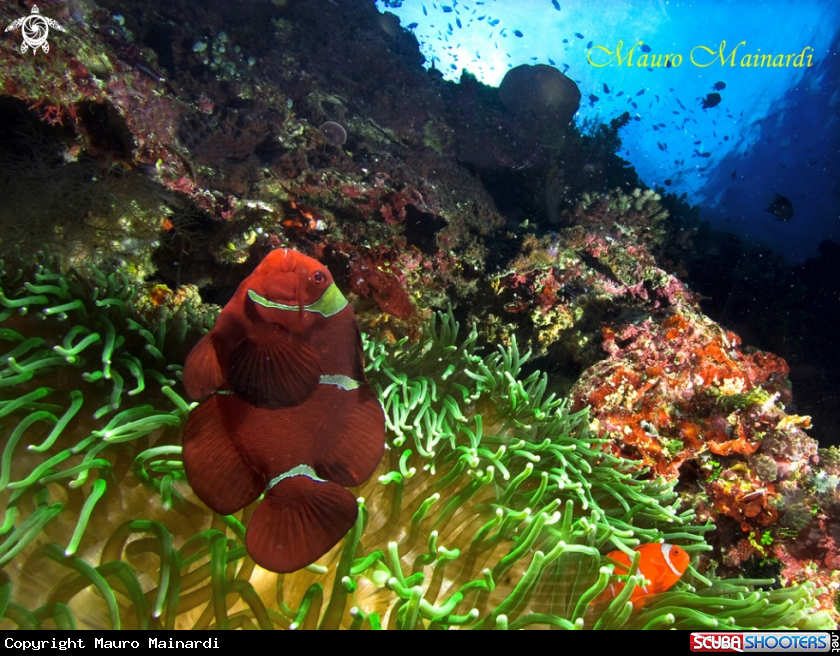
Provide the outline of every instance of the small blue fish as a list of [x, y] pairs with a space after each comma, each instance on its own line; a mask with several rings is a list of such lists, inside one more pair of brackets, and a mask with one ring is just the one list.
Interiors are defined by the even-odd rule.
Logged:
[[589, 41], [587, 45], [587, 49], [591, 49], [593, 46], [594, 41]]
[[524, 36], [523, 35], [523, 33], [519, 30], [514, 30], [513, 32], [515, 36], [520, 37]]
[[643, 44], [641, 47], [641, 51], [645, 53], [647, 53], [651, 52], [651, 47], [646, 44]]
[[583, 39], [584, 37], [584, 35], [580, 33], [575, 33], [574, 36], [580, 39]]
[[557, 11], [561, 11], [561, 7], [558, 1], [556, 0], [552, 0], [552, 4]]
[[500, 19], [491, 19], [493, 20], [489, 20], [488, 23], [489, 25], [494, 26], [498, 25], [500, 23]]
[[604, 92], [608, 94], [610, 93], [610, 91], [608, 86], [605, 82], [603, 85]]

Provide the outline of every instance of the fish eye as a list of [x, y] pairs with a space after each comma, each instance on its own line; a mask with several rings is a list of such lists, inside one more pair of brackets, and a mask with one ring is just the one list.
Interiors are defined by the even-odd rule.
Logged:
[[327, 277], [324, 272], [320, 271], [315, 271], [312, 276], [312, 281], [318, 286], [323, 286], [327, 281]]

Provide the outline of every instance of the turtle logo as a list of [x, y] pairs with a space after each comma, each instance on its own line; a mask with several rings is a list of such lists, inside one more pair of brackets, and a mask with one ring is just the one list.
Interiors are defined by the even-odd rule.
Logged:
[[33, 5], [30, 15], [15, 20], [4, 30], [7, 32], [22, 28], [22, 34], [23, 42], [20, 49], [23, 54], [31, 47], [34, 53], [41, 47], [45, 53], [49, 53], [49, 45], [47, 39], [50, 27], [65, 32], [66, 30], [54, 20], [41, 15], [37, 6]]

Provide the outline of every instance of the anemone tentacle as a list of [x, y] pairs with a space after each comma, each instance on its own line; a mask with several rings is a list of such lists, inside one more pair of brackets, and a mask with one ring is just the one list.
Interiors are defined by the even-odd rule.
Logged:
[[[451, 312], [435, 316], [418, 341], [391, 343], [364, 336], [368, 378], [379, 394], [388, 423], [388, 449], [374, 477], [356, 491], [361, 509], [353, 529], [330, 553], [299, 572], [279, 576], [256, 567], [243, 546], [251, 506], [235, 516], [216, 516], [198, 502], [185, 482], [178, 433], [191, 407], [179, 394], [180, 367], [173, 364], [208, 323], [190, 304], [151, 318], [137, 311], [139, 290], [120, 274], [64, 272], [48, 254], [28, 263], [12, 257], [2, 263], [0, 309], [0, 419], [6, 436], [0, 472], [6, 511], [0, 531], [0, 560], [22, 565], [0, 582], [4, 626], [147, 628], [568, 628], [826, 628], [831, 620], [816, 609], [814, 585], [766, 590], [767, 580], [722, 580], [697, 571], [708, 528], [682, 507], [673, 483], [651, 479], [637, 463], [613, 454], [606, 442], [590, 434], [588, 411], [570, 412], [565, 401], [547, 393], [548, 379], [543, 373], [521, 374], [528, 357], [515, 344], [484, 354], [475, 327], [462, 340]], [[597, 601], [615, 573], [604, 553], [658, 540], [678, 543], [695, 557], [692, 569], [675, 587], [636, 609], [628, 601], [639, 580], [636, 559], [621, 593], [607, 604]], [[33, 586], [39, 572], [43, 589]]]

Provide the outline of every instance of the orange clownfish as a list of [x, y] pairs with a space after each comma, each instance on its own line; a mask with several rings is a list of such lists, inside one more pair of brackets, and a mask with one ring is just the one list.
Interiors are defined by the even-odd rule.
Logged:
[[351, 308], [325, 267], [312, 258], [291, 250], [279, 249], [268, 254], [249, 277], [242, 282], [212, 328], [189, 353], [184, 370], [184, 383], [189, 397], [203, 400], [191, 413], [184, 430], [183, 455], [187, 478], [199, 498], [216, 513], [231, 514], [265, 494], [247, 526], [245, 543], [248, 553], [261, 567], [278, 572], [291, 572], [310, 564], [334, 546], [357, 521], [357, 498], [345, 488], [360, 485], [373, 474], [383, 454], [385, 438], [384, 414], [377, 397], [365, 379], [359, 328]]
[[[667, 591], [678, 581], [689, 566], [690, 558], [686, 551], [678, 546], [665, 543], [652, 543], [639, 546], [633, 550], [641, 553], [641, 558], [637, 572], [650, 582], [646, 585], [639, 585], [632, 592], [629, 600], [637, 607], [645, 604], [647, 596]], [[631, 558], [623, 551], [618, 550], [607, 553], [607, 557], [621, 564], [616, 566], [614, 575], [628, 575], [632, 562]], [[609, 602], [623, 590], [626, 584], [622, 581], [613, 581], [599, 596], [594, 603]]]

